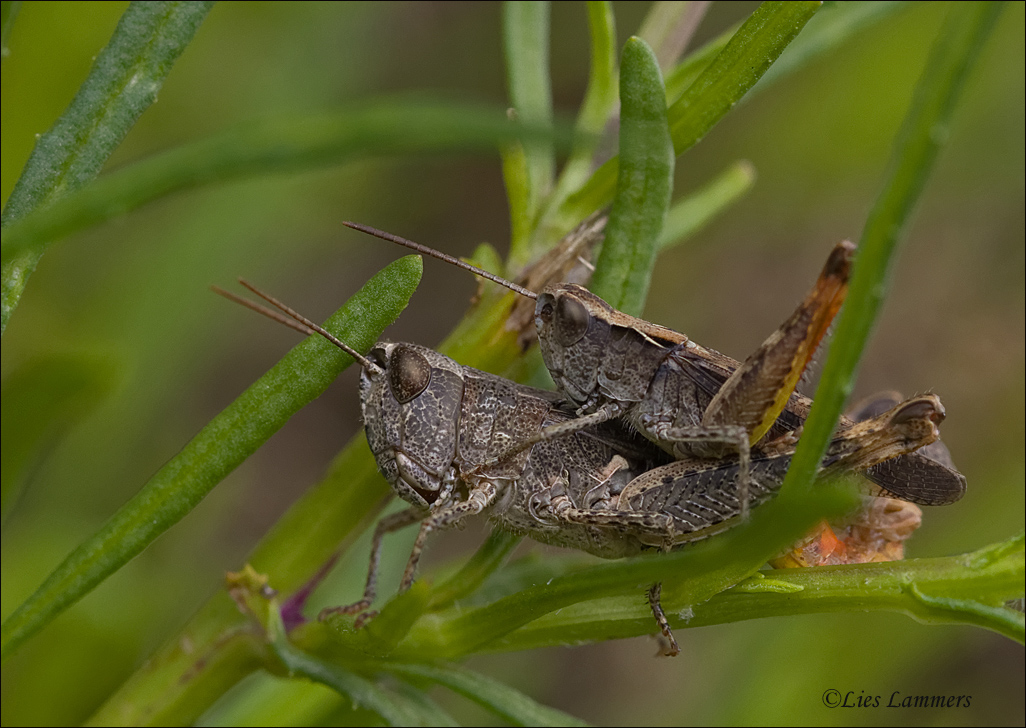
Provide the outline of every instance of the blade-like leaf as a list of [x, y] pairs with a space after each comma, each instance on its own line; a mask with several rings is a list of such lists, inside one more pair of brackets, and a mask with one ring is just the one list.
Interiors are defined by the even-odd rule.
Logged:
[[724, 171], [698, 190], [674, 204], [669, 211], [659, 241], [659, 251], [675, 246], [693, 235], [747, 192], [754, 183], [756, 174], [753, 166], [748, 161], [739, 161]]
[[3, 231], [2, 258], [6, 262], [21, 251], [38, 248], [78, 230], [115, 217], [166, 194], [196, 186], [261, 174], [317, 168], [372, 154], [405, 154], [456, 149], [492, 149], [500, 141], [516, 138], [551, 138], [550, 134], [535, 127], [513, 127], [500, 112], [479, 106], [403, 101], [386, 101], [335, 112], [251, 122], [150, 158], [104, 176], [58, 202], [28, 216]]
[[[296, 412], [318, 396], [352, 360], [321, 337], [312, 337], [298, 345], [274, 367], [213, 419], [92, 537], [80, 545], [3, 624], [2, 635], [4, 656], [128, 561], [198, 504], [222, 479], [249, 456]], [[324, 324], [327, 329], [359, 350], [367, 349], [404, 308], [421, 277], [421, 258], [412, 256], [398, 260], [381, 271]]]
[[605, 232], [605, 239], [591, 286], [593, 291], [612, 305], [632, 315], [640, 315], [646, 299], [660, 234], [664, 224], [672, 193], [674, 161], [673, 145], [668, 126], [663, 83], [656, 56], [642, 39], [634, 37], [627, 41], [622, 54], [620, 87], [621, 109], [619, 173], [616, 196]]
[[[768, 69], [820, 7], [819, 2], [764, 2], [738, 30], [712, 62], [667, 111], [675, 152], [679, 155], [695, 144], [732, 108], [736, 105]], [[618, 160], [614, 158], [602, 165], [584, 187], [565, 202], [559, 213], [559, 220], [566, 225], [571, 225], [609, 202], [613, 195], [618, 175]]]
[[[109, 43], [98, 56], [88, 77], [65, 112], [49, 131], [41, 136], [6, 204], [0, 222], [4, 228], [93, 179], [144, 110], [153, 103], [171, 67], [188, 44], [213, 4], [209, 2], [132, 2], [124, 13]], [[0, 334], [1, 336], [42, 254], [42, 249], [23, 249], [15, 256], [4, 255], [0, 283]]]
[[[510, 104], [520, 122], [535, 125], [550, 124], [552, 119], [552, 101], [549, 67], [549, 2], [510, 0], [503, 5], [503, 36]], [[523, 166], [526, 173], [527, 198], [522, 201], [523, 209], [514, 211], [514, 219], [522, 219], [525, 224], [517, 229], [524, 237], [514, 236], [513, 243], [517, 245], [526, 240], [542, 199], [550, 192], [553, 181], [555, 165], [554, 149], [550, 141], [527, 141], [523, 145]]]

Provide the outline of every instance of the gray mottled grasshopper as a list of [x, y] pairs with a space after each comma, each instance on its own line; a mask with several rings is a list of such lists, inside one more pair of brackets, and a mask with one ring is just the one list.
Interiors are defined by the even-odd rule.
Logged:
[[[743, 364], [694, 342], [685, 335], [617, 311], [577, 283], [548, 284], [537, 294], [424, 246], [366, 226], [344, 223], [348, 226], [455, 264], [535, 300], [535, 322], [542, 356], [556, 384], [577, 409], [578, 419], [537, 432], [532, 441], [553, 437], [619, 416], [675, 458], [716, 460], [737, 452], [742, 476], [741, 492], [744, 511], [745, 471], [750, 449], [754, 456], [780, 439], [797, 437], [811, 406], [811, 400], [793, 390], [843, 301], [854, 246], [846, 241], [834, 247], [816, 283], [795, 311]], [[870, 468], [865, 473], [879, 488], [879, 494], [922, 504], [937, 505], [955, 502], [965, 493], [965, 479], [949, 462], [911, 451]], [[854, 421], [843, 417], [837, 428], [840, 434], [854, 426]], [[596, 222], [586, 221], [594, 232]]]
[[[292, 310], [245, 284], [295, 320], [290, 321], [265, 308], [219, 290], [224, 295], [306, 333], [320, 333], [362, 363], [361, 399], [368, 443], [391, 488], [412, 507], [381, 520], [375, 531], [364, 599], [340, 610], [356, 614], [369, 609], [375, 593], [378, 556], [384, 535], [411, 524], [422, 524], [399, 589], [406, 590], [413, 582], [419, 558], [430, 532], [450, 527], [471, 514], [486, 513], [500, 526], [550, 544], [586, 551], [605, 558], [619, 558], [654, 548], [670, 549], [724, 530], [737, 521], [744, 505], [738, 496], [741, 470], [738, 459], [669, 461], [669, 455], [614, 422], [602, 423], [516, 449], [543, 427], [557, 426], [574, 418], [574, 410], [559, 406], [559, 395], [527, 387], [459, 364], [431, 349], [405, 343], [381, 343], [365, 358]], [[943, 410], [935, 396], [913, 399], [850, 429], [831, 443], [823, 469], [831, 471], [861, 470], [934, 441]], [[780, 442], [775, 452], [761, 454], [751, 462], [752, 502], [759, 504], [776, 493], [790, 462], [794, 442]], [[659, 585], [648, 592], [653, 612], [674, 654], [675, 644], [659, 604]], [[494, 452], [513, 453], [495, 463]]]

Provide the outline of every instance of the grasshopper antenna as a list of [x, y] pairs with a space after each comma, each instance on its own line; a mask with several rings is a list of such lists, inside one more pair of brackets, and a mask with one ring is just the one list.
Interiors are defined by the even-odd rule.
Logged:
[[215, 285], [210, 287], [214, 292], [228, 299], [306, 335], [319, 334], [352, 357], [365, 369], [380, 374], [385, 373], [382, 368], [350, 347], [326, 330], [268, 294], [262, 291], [244, 279], [239, 278], [239, 283], [261, 298], [270, 303], [286, 315], [278, 312], [225, 290]]
[[344, 220], [342, 224], [348, 227], [413, 250], [420, 253], [449, 263], [498, 284], [530, 299], [537, 299], [536, 293], [475, 266], [431, 248], [393, 234], [382, 231], [372, 227]]

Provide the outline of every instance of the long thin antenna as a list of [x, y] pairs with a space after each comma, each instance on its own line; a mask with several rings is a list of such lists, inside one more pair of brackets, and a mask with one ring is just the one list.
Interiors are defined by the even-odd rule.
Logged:
[[236, 303], [252, 310], [305, 335], [315, 335], [315, 331], [274, 310], [249, 300], [234, 293], [228, 291], [216, 285], [211, 285], [211, 290], [221, 296]]
[[449, 263], [507, 288], [523, 296], [536, 300], [537, 294], [527, 289], [475, 266], [431, 248], [393, 234], [382, 231], [372, 227], [344, 220], [342, 224], [348, 227], [408, 248], [423, 254]]
[[272, 296], [262, 291], [244, 279], [239, 278], [239, 283], [261, 298], [270, 303], [285, 314], [285, 316], [273, 310], [215, 286], [211, 287], [214, 292], [295, 330], [308, 335], [317, 333], [354, 358], [363, 368], [382, 375], [385, 371], [378, 365], [362, 355], [317, 324], [300, 314]]

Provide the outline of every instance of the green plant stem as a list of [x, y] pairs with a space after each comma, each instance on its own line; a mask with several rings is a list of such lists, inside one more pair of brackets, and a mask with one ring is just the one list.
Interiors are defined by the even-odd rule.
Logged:
[[[563, 575], [476, 608], [455, 610], [425, 617], [415, 624], [395, 654], [404, 659], [421, 659], [427, 655], [452, 659], [477, 651], [538, 618], [577, 603], [614, 596], [638, 595], [653, 582], [664, 581], [664, 604], [673, 609], [700, 603], [755, 572], [771, 557], [796, 540], [821, 518], [835, 516], [851, 508], [853, 501], [850, 496], [824, 487], [801, 501], [777, 499], [759, 508], [748, 525], [736, 528], [713, 539], [670, 554], [659, 554], [605, 563]], [[391, 605], [382, 610], [383, 616]]]
[[[325, 623], [308, 623], [288, 635], [283, 624], [276, 593], [268, 589], [268, 579], [247, 566], [241, 572], [228, 575], [229, 590], [241, 610], [249, 614], [266, 637], [274, 656], [289, 675], [299, 675], [332, 688], [349, 699], [351, 703], [372, 710], [392, 725], [432, 725], [437, 718], [447, 725], [449, 720], [422, 689], [402, 682], [399, 695], [366, 678], [383, 671], [420, 685], [441, 684], [467, 697], [515, 725], [578, 726], [582, 723], [571, 716], [538, 704], [512, 688], [463, 668], [442, 664], [375, 663], [340, 655], [331, 643]], [[423, 585], [415, 585], [411, 592], [420, 591], [421, 596], [412, 595], [423, 608], [427, 591]], [[376, 629], [382, 636], [389, 631], [387, 626]], [[268, 668], [274, 670], [276, 666], [269, 660]], [[368, 629], [378, 626], [375, 621]]]
[[[2, 625], [3, 656], [112, 574], [197, 505], [222, 479], [249, 456], [300, 409], [321, 394], [353, 360], [320, 337], [308, 337], [216, 417], [173, 458], [92, 537], [80, 545]], [[367, 350], [405, 307], [421, 276], [421, 261], [417, 255], [395, 261], [369, 281], [349, 302], [326, 322], [325, 327], [358, 350]]]
[[[67, 109], [50, 130], [40, 137], [5, 206], [0, 222], [4, 228], [64, 196], [94, 178], [145, 109], [153, 103], [171, 67], [188, 44], [213, 4], [209, 2], [132, 2], [124, 13], [108, 44], [98, 56], [86, 80]], [[43, 252], [42, 248], [26, 248], [4, 255], [0, 278], [0, 336], [4, 330]]]
[[[959, 556], [857, 565], [776, 570], [760, 573], [703, 603], [690, 606], [684, 616], [667, 612], [673, 629], [689, 628], [771, 617], [849, 611], [857, 604], [859, 610], [898, 612], [925, 623], [975, 624], [1023, 643], [1023, 614], [1002, 606], [987, 606], [1021, 594], [1024, 570], [1022, 535], [999, 545], [1012, 547], [996, 558], [980, 558], [995, 547]], [[651, 632], [651, 612], [643, 601], [631, 596], [605, 600], [599, 605], [577, 604], [549, 614], [488, 645], [486, 649], [500, 651], [533, 649], [555, 644], [632, 637]]]
[[853, 386], [859, 360], [887, 291], [890, 268], [898, 245], [909, 223], [912, 212], [946, 136], [952, 113], [967, 76], [1001, 9], [1000, 3], [955, 4], [928, 60], [915, 92], [913, 103], [896, 140], [892, 161], [879, 197], [871, 211], [856, 254], [850, 286], [824, 366], [814, 405], [805, 424], [804, 431], [781, 491], [808, 486]]

